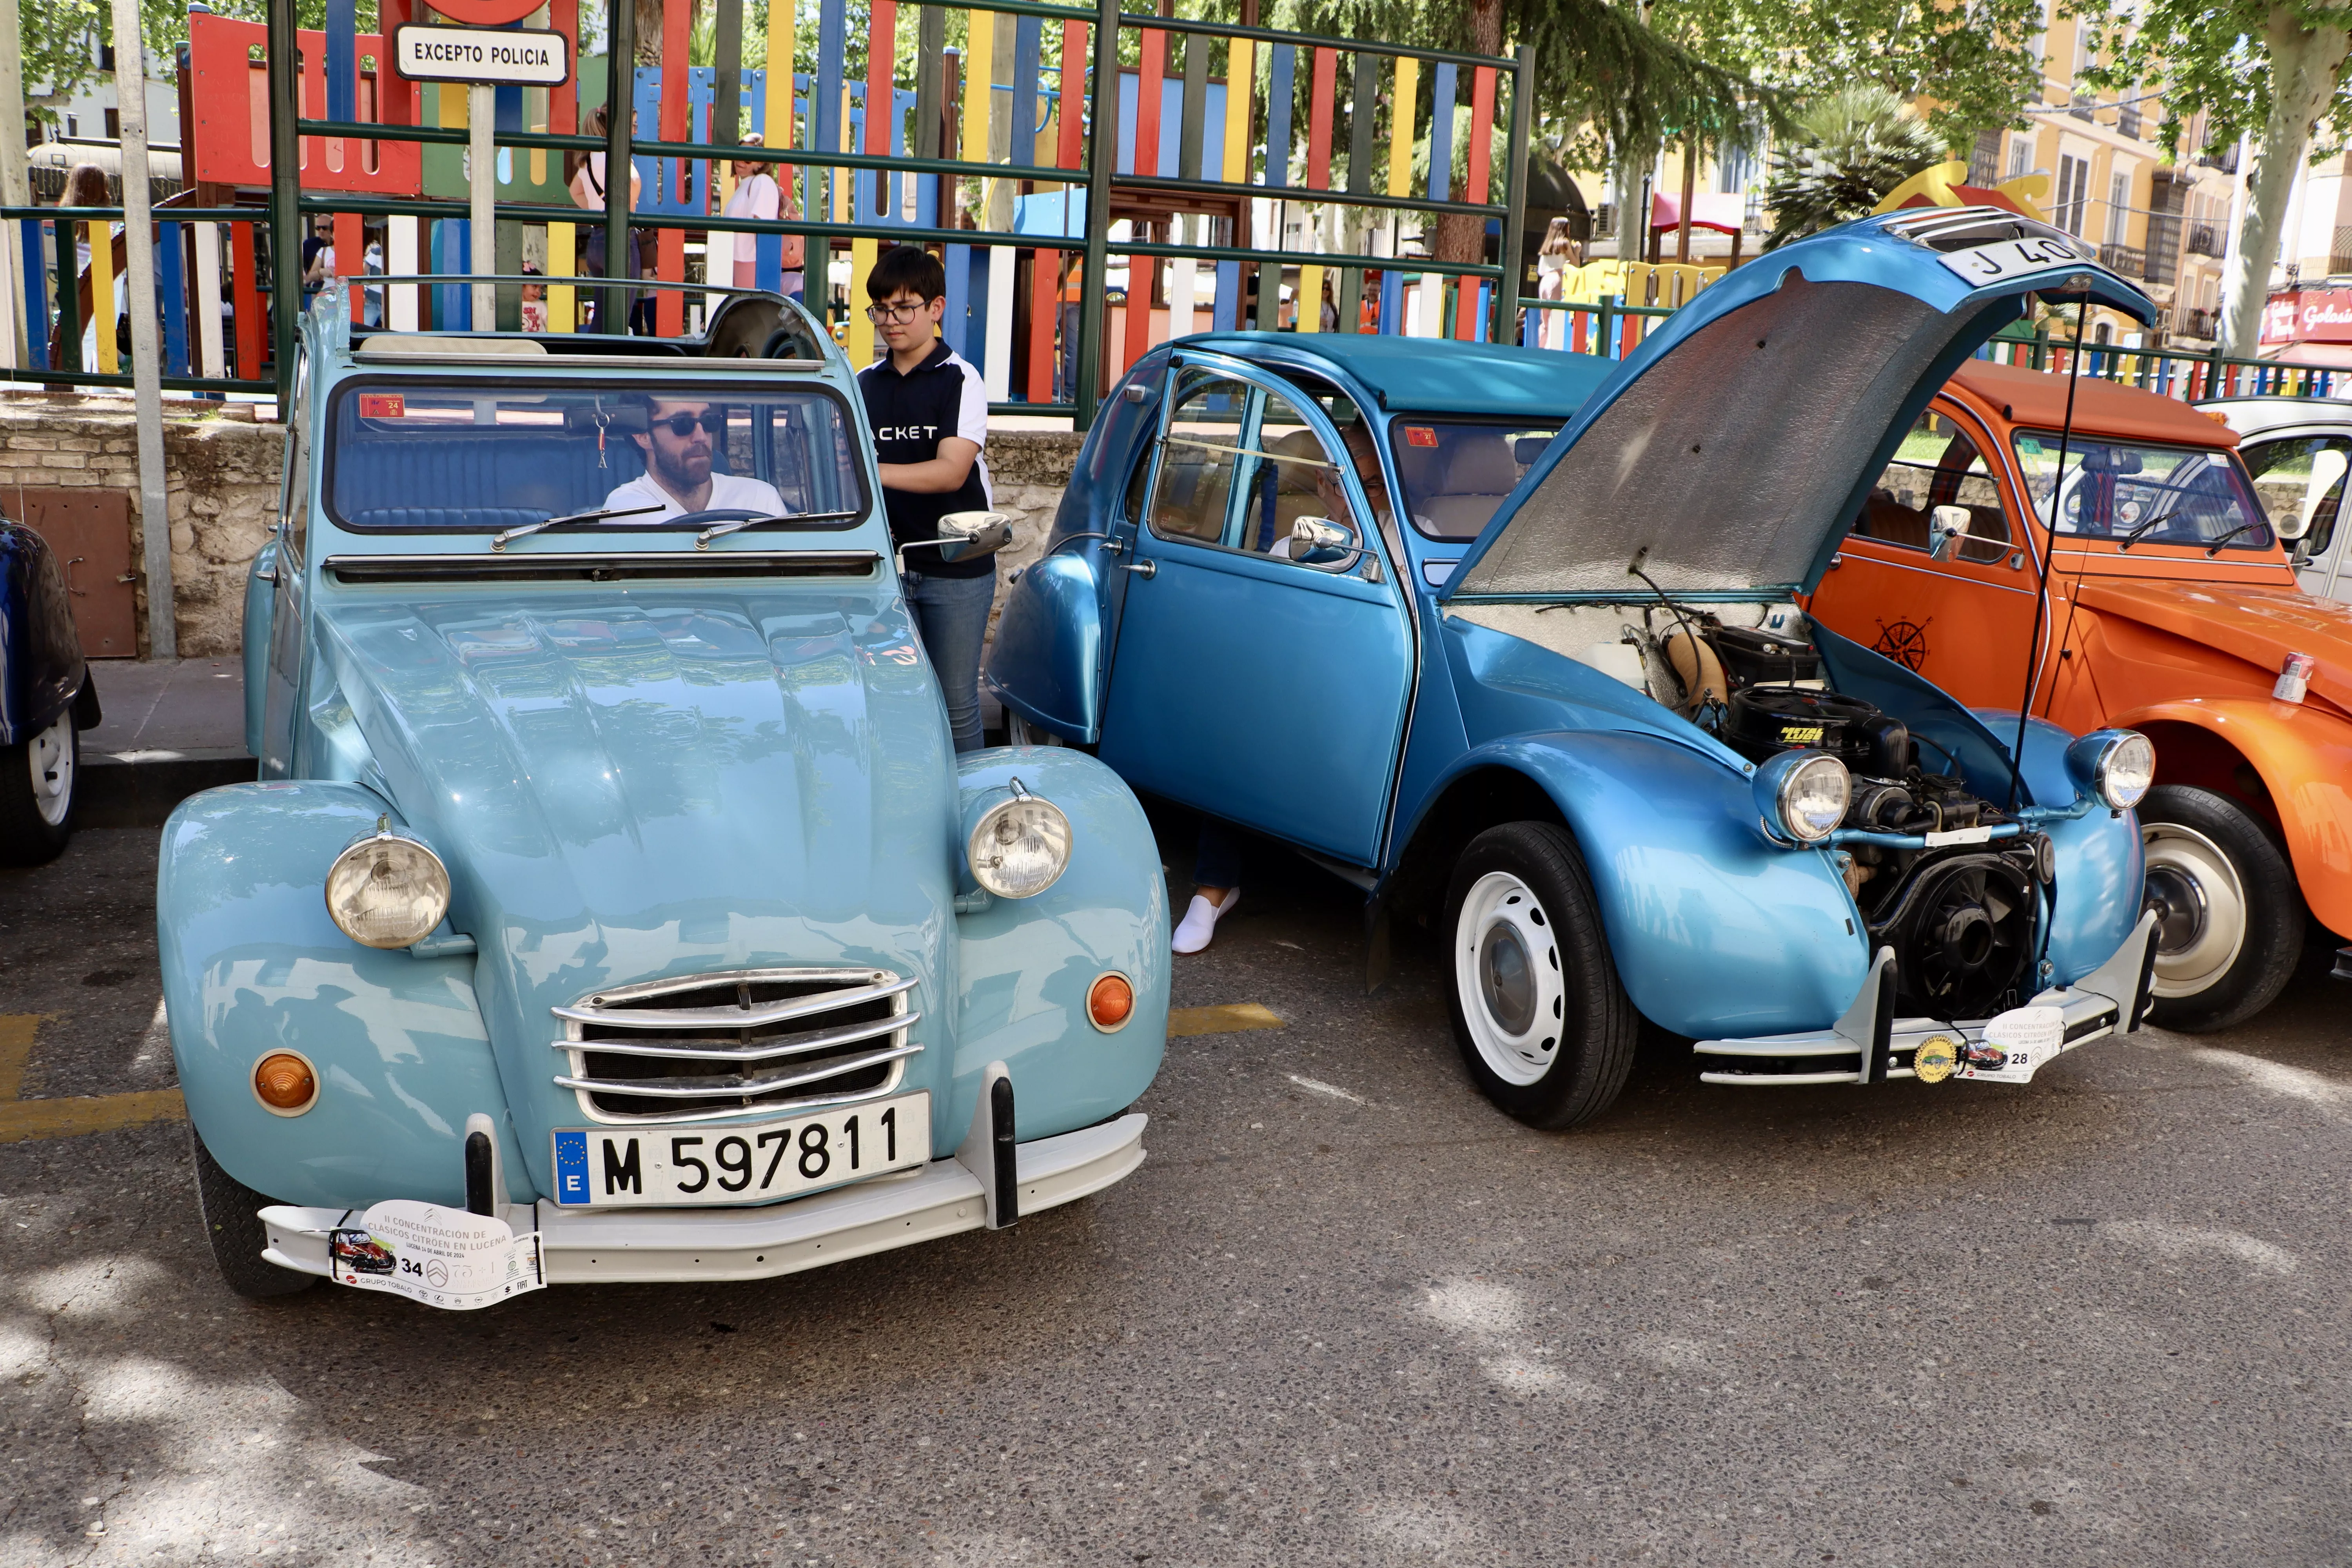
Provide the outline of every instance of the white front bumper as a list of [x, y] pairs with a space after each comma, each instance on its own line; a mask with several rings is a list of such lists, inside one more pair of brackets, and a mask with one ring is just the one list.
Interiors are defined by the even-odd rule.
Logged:
[[[763, 1279], [982, 1227], [988, 1217], [982, 1182], [953, 1157], [934, 1162], [912, 1174], [883, 1178], [763, 1207], [594, 1210], [560, 1208], [550, 1202], [511, 1206], [503, 1216], [519, 1231], [537, 1228], [545, 1282], [673, 1282]], [[1016, 1145], [1019, 1213], [1026, 1215], [1075, 1200], [1117, 1183], [1142, 1163], [1145, 1115], [1136, 1112], [1102, 1125]], [[329, 1276], [329, 1233], [355, 1220], [358, 1210], [276, 1205], [258, 1211], [269, 1241], [263, 1258], [285, 1268]]]

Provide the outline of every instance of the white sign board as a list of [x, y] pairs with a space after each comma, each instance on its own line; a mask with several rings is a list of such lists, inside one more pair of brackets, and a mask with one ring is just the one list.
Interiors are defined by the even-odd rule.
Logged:
[[415, 25], [395, 27], [394, 65], [398, 76], [413, 80], [555, 87], [571, 79], [570, 40], [556, 31]]

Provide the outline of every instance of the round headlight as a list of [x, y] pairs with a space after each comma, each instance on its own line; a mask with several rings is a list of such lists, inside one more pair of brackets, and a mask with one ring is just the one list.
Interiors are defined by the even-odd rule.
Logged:
[[1058, 807], [1023, 790], [1015, 781], [1013, 796], [985, 812], [975, 825], [967, 842], [968, 861], [976, 881], [991, 894], [1010, 899], [1026, 898], [1043, 892], [1057, 879], [1068, 864], [1073, 836], [1066, 817]]
[[1779, 838], [1809, 844], [1825, 839], [1843, 820], [1851, 796], [1851, 778], [1845, 764], [1835, 756], [1815, 752], [1788, 751], [1770, 758], [1758, 772], [1755, 782], [1758, 802], [1769, 827]]
[[396, 949], [411, 946], [431, 933], [446, 914], [451, 895], [447, 870], [432, 850], [417, 841], [383, 830], [349, 845], [336, 858], [326, 876], [325, 899], [331, 920], [352, 940], [375, 949]]
[[2156, 759], [2153, 744], [2146, 735], [2133, 731], [2108, 730], [2091, 732], [2070, 745], [2067, 754], [2068, 767], [2078, 784], [2113, 810], [2128, 809], [2140, 802], [2152, 785]]

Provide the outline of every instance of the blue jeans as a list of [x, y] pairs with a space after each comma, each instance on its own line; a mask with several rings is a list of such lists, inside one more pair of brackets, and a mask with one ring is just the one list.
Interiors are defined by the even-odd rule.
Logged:
[[978, 680], [983, 641], [995, 588], [994, 574], [967, 577], [950, 577], [909, 571], [902, 574], [902, 587], [919, 636], [940, 684], [955, 751], [960, 753], [982, 748], [982, 741]]
[[1203, 817], [1200, 825], [1193, 876], [1194, 887], [1234, 888], [1240, 885], [1242, 868], [1242, 845], [1236, 831], [1216, 819]]

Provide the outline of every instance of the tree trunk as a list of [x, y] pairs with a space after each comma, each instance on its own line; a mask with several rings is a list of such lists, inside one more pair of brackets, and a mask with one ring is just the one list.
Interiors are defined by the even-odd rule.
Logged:
[[656, 65], [661, 63], [665, 4], [683, 4], [688, 6], [688, 32], [690, 37], [701, 13], [703, 0], [634, 0], [637, 64]]
[[2320, 117], [2334, 98], [2352, 39], [2344, 26], [2305, 27], [2285, 6], [2274, 6], [2264, 27], [2273, 79], [2272, 106], [2248, 183], [2248, 204], [2236, 251], [2226, 278], [2221, 343], [2229, 355], [2252, 355], [2257, 347], [2271, 268], [2277, 258], [2295, 179]]
[[[1466, 215], [1442, 215], [1438, 217], [1432, 250], [1434, 259], [1474, 264], [1484, 259], [1484, 220]], [[1501, 55], [1502, 0], [1465, 0], [1469, 37], [1468, 51], [1491, 56]], [[1524, 170], [1497, 171], [1502, 179], [1516, 180], [1523, 177]], [[1453, 193], [1455, 200], [1465, 199], [1465, 194], [1457, 189]]]

